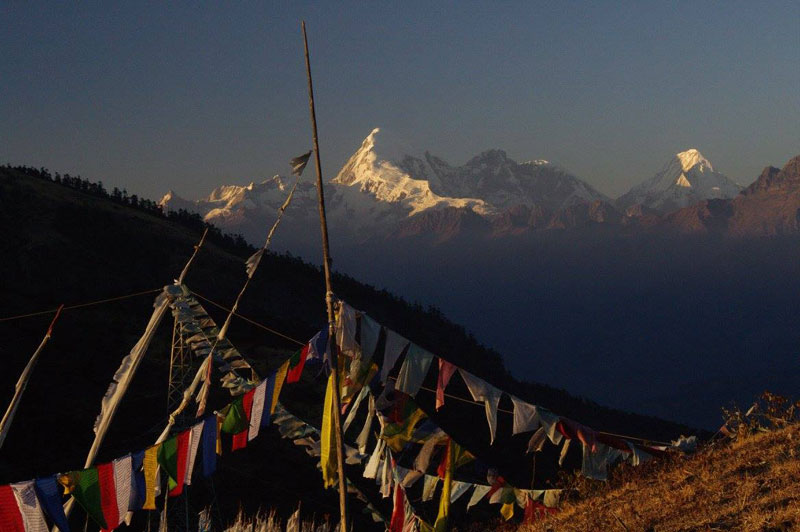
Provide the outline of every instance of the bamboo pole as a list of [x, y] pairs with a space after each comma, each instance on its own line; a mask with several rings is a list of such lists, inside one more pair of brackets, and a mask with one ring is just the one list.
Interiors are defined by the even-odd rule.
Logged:
[[317, 193], [323, 252], [323, 268], [326, 287], [326, 307], [329, 325], [329, 340], [331, 348], [331, 353], [333, 400], [333, 418], [336, 443], [340, 509], [340, 532], [348, 532], [347, 491], [344, 470], [344, 458], [339, 389], [337, 371], [338, 367], [335, 337], [335, 321], [333, 303], [333, 294], [331, 280], [331, 263], [327, 224], [325, 209], [322, 176], [314, 101], [313, 86], [305, 21], [302, 21], [302, 26], [308, 87], [310, 115], [312, 128], [314, 156], [315, 156]]
[[43, 349], [52, 335], [54, 325], [64, 307], [63, 303], [58, 309], [55, 316], [51, 322], [46, 333], [39, 346], [29, 360], [19, 378], [15, 388], [15, 393], [4, 416], [0, 422], [0, 448], [1, 448], [13, 422], [17, 410], [34, 368]]

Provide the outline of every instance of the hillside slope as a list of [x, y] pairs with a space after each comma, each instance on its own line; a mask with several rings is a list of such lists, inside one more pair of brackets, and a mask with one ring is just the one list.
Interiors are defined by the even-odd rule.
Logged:
[[670, 462], [655, 463], [646, 471], [631, 475], [632, 479], [581, 501], [565, 503], [560, 514], [521, 529], [527, 532], [554, 532], [572, 530], [686, 531], [729, 530], [742, 532], [795, 530], [800, 524], [800, 493], [797, 489], [800, 472], [800, 425], [796, 424], [780, 430], [751, 436], [727, 446], [708, 448], [693, 456], [677, 456]]

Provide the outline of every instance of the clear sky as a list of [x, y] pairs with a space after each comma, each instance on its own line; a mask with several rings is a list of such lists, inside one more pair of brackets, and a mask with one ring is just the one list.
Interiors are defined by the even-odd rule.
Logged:
[[676, 152], [695, 146], [721, 171], [743, 184], [751, 182], [766, 164], [779, 165], [800, 152], [800, 2], [718, 2], [403, 2], [142, 3], [138, 2], [0, 2], [0, 163], [31, 164], [103, 181], [155, 199], [170, 188], [191, 199], [206, 194], [219, 183], [244, 183], [288, 171], [287, 159], [311, 147], [299, 20], [306, 18], [310, 35], [324, 173], [330, 179], [374, 126], [386, 127], [455, 165], [488, 148], [503, 148], [516, 160], [544, 158], [563, 166], [614, 197], [655, 172]]

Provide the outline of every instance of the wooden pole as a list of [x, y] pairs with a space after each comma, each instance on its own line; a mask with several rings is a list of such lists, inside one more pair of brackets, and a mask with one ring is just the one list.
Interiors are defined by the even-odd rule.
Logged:
[[50, 338], [52, 334], [53, 327], [65, 305], [61, 304], [58, 309], [55, 316], [51, 322], [45, 335], [40, 344], [30, 359], [19, 378], [15, 388], [15, 393], [9, 406], [5, 414], [0, 422], [0, 448], [1, 448], [13, 422], [17, 410], [34, 368], [38, 360], [40, 354]]
[[304, 44], [306, 70], [308, 83], [309, 105], [313, 137], [313, 148], [316, 167], [318, 202], [323, 252], [323, 268], [326, 287], [326, 306], [329, 325], [329, 341], [331, 348], [331, 373], [333, 393], [333, 416], [336, 444], [340, 507], [340, 531], [348, 532], [347, 491], [344, 470], [344, 458], [339, 389], [337, 371], [338, 367], [335, 337], [335, 321], [333, 303], [333, 294], [331, 282], [331, 261], [324, 198], [322, 176], [315, 111], [311, 71], [305, 21], [302, 21], [302, 28]]

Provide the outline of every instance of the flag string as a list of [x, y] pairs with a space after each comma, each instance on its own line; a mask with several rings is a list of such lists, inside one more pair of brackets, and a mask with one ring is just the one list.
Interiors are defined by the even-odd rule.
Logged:
[[[620, 438], [633, 440], [645, 443], [651, 443], [668, 446], [672, 445], [671, 443], [638, 437], [594, 430], [596, 433]], [[472, 404], [484, 408], [484, 402], [480, 402], [458, 396], [445, 392], [443, 396], [450, 398], [466, 403]], [[505, 409], [498, 407], [496, 411], [512, 415], [515, 413], [511, 410]], [[423, 385], [420, 389], [436, 394], [437, 390], [427, 387]], [[397, 381], [396, 377], [388, 377], [391, 379]]]

